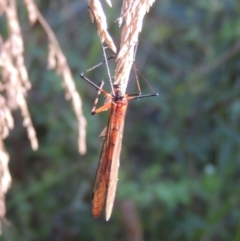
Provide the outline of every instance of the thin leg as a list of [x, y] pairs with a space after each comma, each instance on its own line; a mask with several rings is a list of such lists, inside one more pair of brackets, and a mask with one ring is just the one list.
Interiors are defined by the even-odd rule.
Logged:
[[[93, 115], [95, 113], [96, 107], [99, 100], [99, 96], [101, 93], [102, 92], [98, 89], [96, 98], [95, 99], [91, 112]], [[105, 82], [101, 81], [98, 86], [99, 86], [100, 89], [102, 89], [102, 88], [104, 84], [104, 83]]]
[[102, 89], [97, 85], [91, 81], [91, 80], [84, 76], [84, 73], [81, 73], [80, 76], [82, 78], [87, 82], [93, 86], [103, 94], [107, 97], [111, 97], [111, 95], [104, 90]]
[[105, 52], [105, 48], [106, 48], [108, 47], [104, 47], [100, 37], [99, 35], [100, 40], [103, 53], [106, 65], [106, 67], [108, 75], [111, 88], [112, 92], [113, 93], [114, 93], [114, 89], [113, 86], [110, 72], [108, 63], [108, 59]]
[[104, 111], [106, 111], [111, 108], [111, 102], [109, 101], [107, 101], [104, 105], [98, 108], [93, 112], [92, 111], [92, 115], [100, 113]]
[[133, 64], [133, 68], [136, 80], [137, 84], [137, 86], [139, 93], [139, 97], [141, 94], [141, 90], [138, 77], [137, 70], [134, 63]]
[[[157, 92], [152, 86], [149, 82], [140, 71], [136, 68], [135, 64], [133, 64], [133, 67], [135, 75], [138, 88], [139, 92], [139, 98], [142, 98], [154, 96], [158, 96], [158, 93]], [[153, 94], [141, 95], [141, 91], [138, 77], [138, 74], [142, 75], [141, 76], [145, 81], [151, 90], [152, 90]], [[143, 97], [140, 97], [141, 96]]]
[[[106, 63], [108, 72], [108, 74], [110, 77], [110, 74], [108, 64], [108, 60], [115, 58], [115, 54], [107, 58], [106, 57], [104, 49], [104, 47], [101, 43], [101, 45], [103, 49], [104, 55], [104, 60], [96, 65], [85, 71], [80, 74], [80, 77], [84, 79], [87, 82], [103, 93], [105, 96], [109, 96], [109, 94], [105, 91], [103, 90], [93, 82], [89, 79], [86, 76], [85, 78], [85, 74], [91, 71], [100, 66], [104, 63]], [[109, 77], [112, 90], [113, 90], [113, 87], [111, 82], [111, 78]]]
[[137, 99], [151, 97], [157, 96], [160, 95], [156, 92], [157, 93], [149, 94], [140, 95], [138, 94], [127, 94], [126, 96], [127, 100], [136, 100]]
[[105, 59], [96, 65], [87, 70], [80, 74], [81, 78], [83, 76], [85, 76], [85, 74], [91, 71], [96, 68], [97, 68], [102, 65], [102, 64], [107, 62], [109, 60], [116, 57], [114, 56], [116, 55], [113, 55], [111, 56], [106, 59]]
[[[158, 96], [158, 94], [155, 89], [151, 86], [147, 79], [139, 72], [134, 63], [133, 64], [133, 68], [136, 80], [139, 93], [137, 94], [126, 94], [126, 98], [129, 100], [131, 100], [143, 98]], [[153, 92], [152, 94], [143, 94], [142, 96], [141, 91], [138, 75], [138, 72], [147, 83], [150, 88]]]

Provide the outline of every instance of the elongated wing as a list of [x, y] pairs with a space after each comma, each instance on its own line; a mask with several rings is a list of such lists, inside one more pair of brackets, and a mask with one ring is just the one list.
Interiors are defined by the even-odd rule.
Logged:
[[110, 218], [115, 196], [117, 183], [119, 160], [120, 153], [122, 141], [122, 137], [124, 122], [127, 106], [127, 100], [123, 100], [112, 103], [111, 108], [106, 135], [103, 146], [101, 154], [98, 168], [93, 191], [92, 206], [92, 215], [96, 218], [100, 215], [103, 208], [106, 197], [106, 192], [107, 192], [106, 215], [106, 221]]
[[97, 171], [96, 175], [93, 189], [92, 206], [92, 214], [95, 218], [99, 217], [102, 211], [105, 202], [106, 196], [106, 192], [108, 187], [110, 175], [111, 165], [112, 158], [113, 148], [110, 143], [111, 143], [111, 138], [113, 122], [114, 122], [114, 117], [116, 106], [112, 105], [108, 122], [108, 124], [101, 153]]
[[118, 177], [118, 172], [120, 164], [120, 155], [122, 143], [122, 139], [125, 119], [126, 109], [123, 116], [122, 115], [122, 120], [120, 124], [119, 132], [117, 136], [115, 147], [113, 153], [112, 161], [111, 165], [110, 176], [109, 185], [107, 193], [106, 204], [106, 221], [108, 221], [111, 215], [116, 193]]

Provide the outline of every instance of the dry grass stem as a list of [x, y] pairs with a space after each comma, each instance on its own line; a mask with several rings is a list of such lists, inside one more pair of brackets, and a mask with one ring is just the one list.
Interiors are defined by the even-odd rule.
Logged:
[[6, 212], [5, 203], [5, 195], [9, 188], [11, 184], [11, 178], [8, 167], [9, 160], [9, 156], [7, 152], [5, 150], [3, 141], [0, 138], [0, 220], [2, 221], [4, 217]]
[[[140, 32], [142, 28], [142, 24], [144, 16], [149, 10], [155, 0], [124, 0], [122, 6], [120, 17], [117, 19], [120, 27], [123, 22], [124, 24], [121, 34], [121, 41], [119, 50], [116, 61], [117, 61], [117, 65], [115, 70], [114, 81], [115, 84], [121, 84], [122, 86], [123, 94], [125, 92], [129, 78], [130, 73], [134, 59], [136, 50], [136, 46], [138, 42], [138, 37]], [[116, 53], [116, 48], [110, 35], [107, 31], [107, 24], [106, 17], [103, 11], [101, 4], [98, 0], [89, 0], [90, 16], [93, 22], [95, 19], [101, 41], [106, 43], [111, 50]], [[110, 6], [112, 4], [107, 1]]]
[[1, 16], [4, 12], [6, 8], [7, 4], [7, 0], [1, 0], [0, 3], [0, 14]]
[[25, 0], [26, 5], [29, 13], [29, 19], [31, 23], [33, 23], [38, 20], [44, 29], [48, 36], [49, 40], [48, 69], [56, 69], [57, 73], [62, 76], [63, 80], [63, 86], [65, 90], [66, 99], [71, 100], [73, 108], [78, 120], [78, 128], [79, 132], [78, 147], [81, 154], [86, 154], [86, 121], [83, 115], [82, 110], [82, 102], [80, 97], [76, 89], [75, 83], [72, 76], [71, 72], [66, 59], [53, 32], [50, 27], [41, 14], [32, 0]]
[[[96, 24], [101, 41], [106, 43], [111, 50], [115, 53], [116, 53], [117, 49], [110, 35], [107, 30], [107, 22], [106, 17], [103, 11], [101, 4], [99, 0], [89, 0], [89, 8], [90, 16], [93, 22], [96, 21]], [[109, 3], [110, 3], [110, 1], [106, 1]], [[110, 6], [112, 5], [110, 4], [109, 4]]]
[[[121, 15], [118, 20], [121, 25], [124, 19], [125, 24], [123, 27], [121, 34], [120, 50], [119, 50], [116, 61], [117, 61], [117, 65], [115, 71], [115, 79], [114, 84], [121, 84], [122, 88], [122, 92], [125, 93], [130, 73], [134, 59], [136, 50], [135, 48], [138, 42], [138, 35], [142, 28], [142, 22], [145, 15], [151, 5], [152, 5], [153, 1], [130, 0], [126, 0], [123, 2]], [[110, 178], [107, 196], [106, 205], [106, 221], [110, 218], [112, 210], [115, 197], [118, 178], [119, 160], [113, 157], [114, 161], [111, 167]], [[114, 152], [114, 156], [120, 157], [119, 153]], [[120, 149], [116, 151], [120, 151], [121, 147]]]
[[5, 13], [8, 25], [9, 37], [5, 42], [0, 37], [0, 67], [1, 71], [0, 94], [0, 220], [5, 216], [5, 195], [11, 184], [11, 178], [8, 167], [9, 157], [5, 149], [3, 141], [8, 135], [11, 128], [13, 128], [14, 124], [11, 111], [18, 108], [21, 110], [24, 124], [25, 124], [32, 147], [37, 149], [37, 141], [28, 110], [24, 101], [27, 91], [30, 89], [31, 85], [29, 81], [27, 71], [24, 62], [23, 51], [24, 53], [23, 42], [17, 15], [15, 0], [10, 0], [8, 1], [1, 1], [0, 8], [0, 12], [1, 14]]
[[110, 0], [106, 0], [106, 2], [110, 5], [108, 6], [112, 7], [112, 4]]
[[14, 0], [10, 0], [5, 10], [8, 24], [10, 38], [4, 43], [3, 53], [2, 57], [4, 60], [3, 77], [5, 84], [5, 88], [7, 95], [7, 99], [8, 105], [11, 109], [15, 109], [19, 108], [21, 111], [23, 119], [23, 124], [26, 128], [31, 145], [33, 149], [38, 149], [38, 142], [36, 137], [36, 133], [34, 129], [25, 99], [26, 97], [27, 91], [31, 88], [31, 84], [29, 80], [27, 70], [24, 63], [24, 50], [23, 41], [20, 28], [16, 9], [16, 5]]
[[[0, 0], [0, 15], [5, 14], [6, 21], [8, 25], [8, 31], [9, 35], [7, 39], [3, 41], [0, 35], [0, 120], [0, 219], [1, 221], [5, 214], [5, 194], [9, 188], [11, 183], [11, 177], [8, 168], [9, 157], [5, 149], [3, 141], [9, 134], [10, 130], [14, 127], [14, 123], [12, 115], [12, 111], [16, 109], [20, 109], [23, 119], [23, 125], [26, 129], [33, 150], [38, 149], [38, 142], [27, 105], [26, 99], [27, 93], [31, 87], [26, 67], [24, 63], [24, 46], [16, 8], [16, 0]], [[79, 152], [83, 154], [86, 152], [85, 137], [86, 121], [82, 113], [82, 103], [79, 95], [77, 91], [69, 68], [66, 60], [52, 31], [38, 10], [33, 0], [25, 0], [25, 4], [28, 11], [29, 21], [33, 24], [38, 20], [42, 25], [46, 32], [49, 38], [49, 50], [48, 63], [49, 68], [55, 68], [62, 77], [63, 79], [63, 83], [66, 93], [66, 97], [72, 101], [72, 104], [78, 120], [79, 126]]]
[[125, 92], [129, 78], [130, 73], [134, 59], [135, 55], [135, 49], [138, 42], [138, 36], [141, 31], [142, 27], [143, 19], [145, 15], [149, 10], [150, 6], [153, 4], [154, 0], [124, 0], [122, 7], [121, 14], [118, 19], [119, 25], [124, 24], [121, 34], [120, 49], [117, 56], [117, 65], [115, 71], [115, 83], [120, 83], [122, 86], [124, 92]]
[[[2, 213], [5, 213], [5, 206], [2, 206], [2, 195], [6, 193], [9, 188], [11, 184], [11, 178], [8, 167], [9, 157], [9, 156], [5, 150], [3, 140], [4, 139], [9, 135], [9, 131], [13, 128], [14, 124], [10, 109], [9, 108], [5, 100], [1, 94], [0, 96], [0, 174], [0, 219], [2, 219], [3, 218]], [[4, 211], [1, 209], [4, 208]]]

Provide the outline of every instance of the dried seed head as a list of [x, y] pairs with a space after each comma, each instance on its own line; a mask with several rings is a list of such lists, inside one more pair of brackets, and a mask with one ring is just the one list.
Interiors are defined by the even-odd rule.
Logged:
[[[99, 0], [89, 0], [89, 8], [90, 16], [93, 22], [96, 21], [96, 24], [101, 41], [106, 43], [110, 49], [112, 49], [113, 52], [116, 53], [117, 49], [110, 35], [107, 30], [107, 22], [106, 17], [102, 8], [101, 4]], [[108, 2], [110, 2], [109, 0]]]

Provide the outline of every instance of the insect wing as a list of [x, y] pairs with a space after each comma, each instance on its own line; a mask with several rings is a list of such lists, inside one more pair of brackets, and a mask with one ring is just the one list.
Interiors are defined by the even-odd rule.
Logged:
[[120, 164], [120, 160], [119, 162], [121, 149], [122, 143], [122, 138], [124, 126], [125, 113], [124, 113], [120, 128], [119, 127], [119, 132], [117, 137], [116, 144], [114, 149], [112, 161], [110, 173], [109, 187], [108, 187], [106, 203], [106, 220], [108, 221], [111, 215], [114, 202], [115, 198], [116, 191], [118, 178], [118, 171]]
[[95, 218], [99, 217], [102, 211], [105, 201], [106, 197], [106, 193], [109, 183], [110, 174], [112, 157], [113, 147], [110, 145], [112, 125], [114, 113], [115, 111], [115, 106], [112, 106], [110, 114], [108, 124], [101, 153], [97, 171], [94, 184], [92, 202], [92, 213]]

